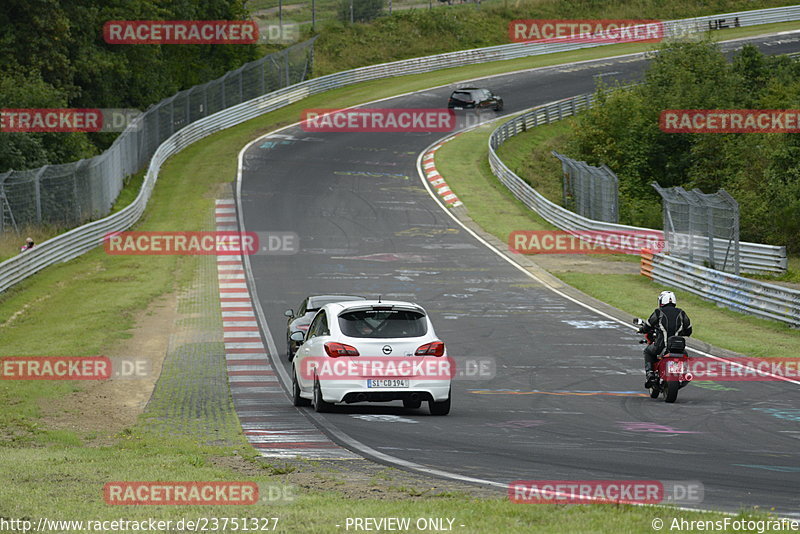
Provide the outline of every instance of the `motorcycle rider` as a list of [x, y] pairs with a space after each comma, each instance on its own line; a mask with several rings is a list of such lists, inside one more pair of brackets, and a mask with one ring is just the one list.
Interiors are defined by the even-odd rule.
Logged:
[[675, 294], [670, 291], [662, 291], [658, 298], [658, 306], [650, 316], [645, 325], [652, 333], [653, 343], [648, 345], [644, 350], [646, 378], [645, 388], [650, 388], [655, 377], [653, 369], [658, 357], [666, 347], [666, 340], [673, 336], [692, 336], [692, 326], [688, 316], [682, 309], [677, 307]]

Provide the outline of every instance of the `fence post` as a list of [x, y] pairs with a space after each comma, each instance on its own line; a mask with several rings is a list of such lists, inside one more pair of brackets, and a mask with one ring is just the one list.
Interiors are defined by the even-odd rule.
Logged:
[[39, 169], [34, 178], [34, 197], [36, 216], [36, 224], [41, 225], [42, 221], [41, 198], [41, 177], [49, 165], [46, 165]]
[[[73, 191], [75, 211], [74, 216], [76, 221], [79, 223], [81, 222], [81, 216], [79, 200], [79, 196], [77, 184], [77, 172], [73, 172], [72, 176], [73, 180]], [[81, 164], [86, 160], [82, 159], [77, 162], [77, 167], [75, 168], [80, 168]]]
[[705, 210], [706, 228], [705, 234], [706, 233], [708, 240], [708, 250], [709, 266], [713, 269], [718, 270], [717, 264], [715, 239], [716, 235], [714, 223], [714, 218], [713, 207], [706, 204], [702, 205]]
[[221, 84], [222, 110], [223, 109], [227, 107], [226, 90], [226, 81], [229, 73], [226, 73], [222, 78], [223, 79], [220, 80]]
[[260, 89], [259, 94], [263, 96], [266, 92], [266, 82], [265, 77], [266, 63], [263, 59], [259, 62], [260, 82]]
[[287, 86], [291, 85], [290, 80], [290, 72], [289, 55], [287, 50], [284, 50], [284, 60], [285, 68], [286, 72], [285, 83], [284, 87], [289, 87]]
[[718, 194], [724, 202], [728, 205], [731, 212], [731, 230], [729, 238], [729, 244], [727, 248], [723, 266], [723, 270], [727, 267], [728, 255], [732, 244], [734, 249], [733, 254], [733, 270], [736, 275], [740, 275], [740, 238], [739, 234], [740, 212], [738, 202], [728, 193], [723, 189], [719, 189]]
[[5, 211], [8, 210], [9, 218], [12, 223], [12, 226], [16, 227], [13, 218], [13, 213], [10, 208], [5, 191], [5, 180], [13, 173], [13, 169], [4, 173], [0, 173], [0, 235], [5, 231]]
[[[160, 111], [162, 106], [160, 103], [155, 106], [151, 108], [155, 118], [155, 125], [156, 143], [156, 148], [161, 141], [160, 115]], [[150, 150], [147, 151], [150, 152]]]

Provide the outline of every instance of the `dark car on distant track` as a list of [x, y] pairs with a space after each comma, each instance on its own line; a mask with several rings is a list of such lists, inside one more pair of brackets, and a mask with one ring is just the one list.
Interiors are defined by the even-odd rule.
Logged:
[[454, 90], [448, 101], [448, 109], [492, 109], [500, 112], [503, 108], [503, 100], [500, 96], [493, 94], [490, 90], [482, 88], [462, 88]]
[[298, 347], [297, 342], [293, 341], [290, 337], [293, 332], [299, 331], [305, 334], [316, 312], [326, 304], [345, 301], [366, 300], [365, 297], [350, 295], [313, 295], [305, 298], [302, 302], [296, 313], [291, 309], [286, 310], [284, 314], [288, 319], [286, 338], [287, 342], [287, 357], [291, 362]]

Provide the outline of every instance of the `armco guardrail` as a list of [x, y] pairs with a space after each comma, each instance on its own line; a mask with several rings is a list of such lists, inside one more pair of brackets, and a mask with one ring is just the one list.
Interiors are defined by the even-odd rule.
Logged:
[[[594, 95], [579, 95], [535, 108], [500, 125], [489, 138], [489, 161], [493, 174], [520, 200], [550, 223], [563, 230], [611, 231], [633, 236], [642, 232], [653, 233], [651, 229], [604, 222], [586, 218], [562, 207], [548, 200], [507, 167], [497, 155], [496, 150], [509, 138], [542, 124], [547, 124], [575, 114], [591, 106], [594, 100]], [[753, 273], [784, 273], [787, 268], [787, 257], [785, 247], [744, 242], [740, 242], [740, 264], [742, 272]], [[729, 242], [722, 240], [715, 240], [714, 247], [721, 257], [724, 254]]]
[[772, 284], [756, 281], [710, 269], [662, 254], [654, 254], [644, 250], [641, 259], [641, 274], [668, 286], [680, 288], [722, 305], [733, 310], [790, 324], [795, 327], [800, 327], [800, 291]]
[[[441, 69], [594, 47], [614, 43], [584, 42], [561, 43], [550, 42], [546, 43], [518, 43], [443, 54], [359, 68], [305, 81], [234, 106], [194, 122], [175, 133], [160, 145], [151, 160], [141, 191], [133, 203], [116, 214], [74, 229], [47, 241], [31, 250], [0, 263], [0, 291], [3, 291], [45, 267], [72, 259], [100, 244], [107, 233], [126, 229], [136, 222], [144, 210], [153, 188], [161, 165], [167, 158], [197, 140], [260, 115], [291, 104], [309, 96], [363, 81], [429, 72]], [[706, 25], [721, 20], [731, 20], [732, 25], [744, 26], [786, 21], [800, 20], [800, 6], [785, 7], [702, 17], [666, 22], [666, 35], [671, 36], [708, 29]]]

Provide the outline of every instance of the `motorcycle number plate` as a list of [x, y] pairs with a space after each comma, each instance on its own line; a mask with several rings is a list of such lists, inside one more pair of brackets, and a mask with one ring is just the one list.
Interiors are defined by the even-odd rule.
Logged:
[[667, 361], [667, 374], [681, 374], [685, 372], [684, 367], [684, 363], [680, 361]]

